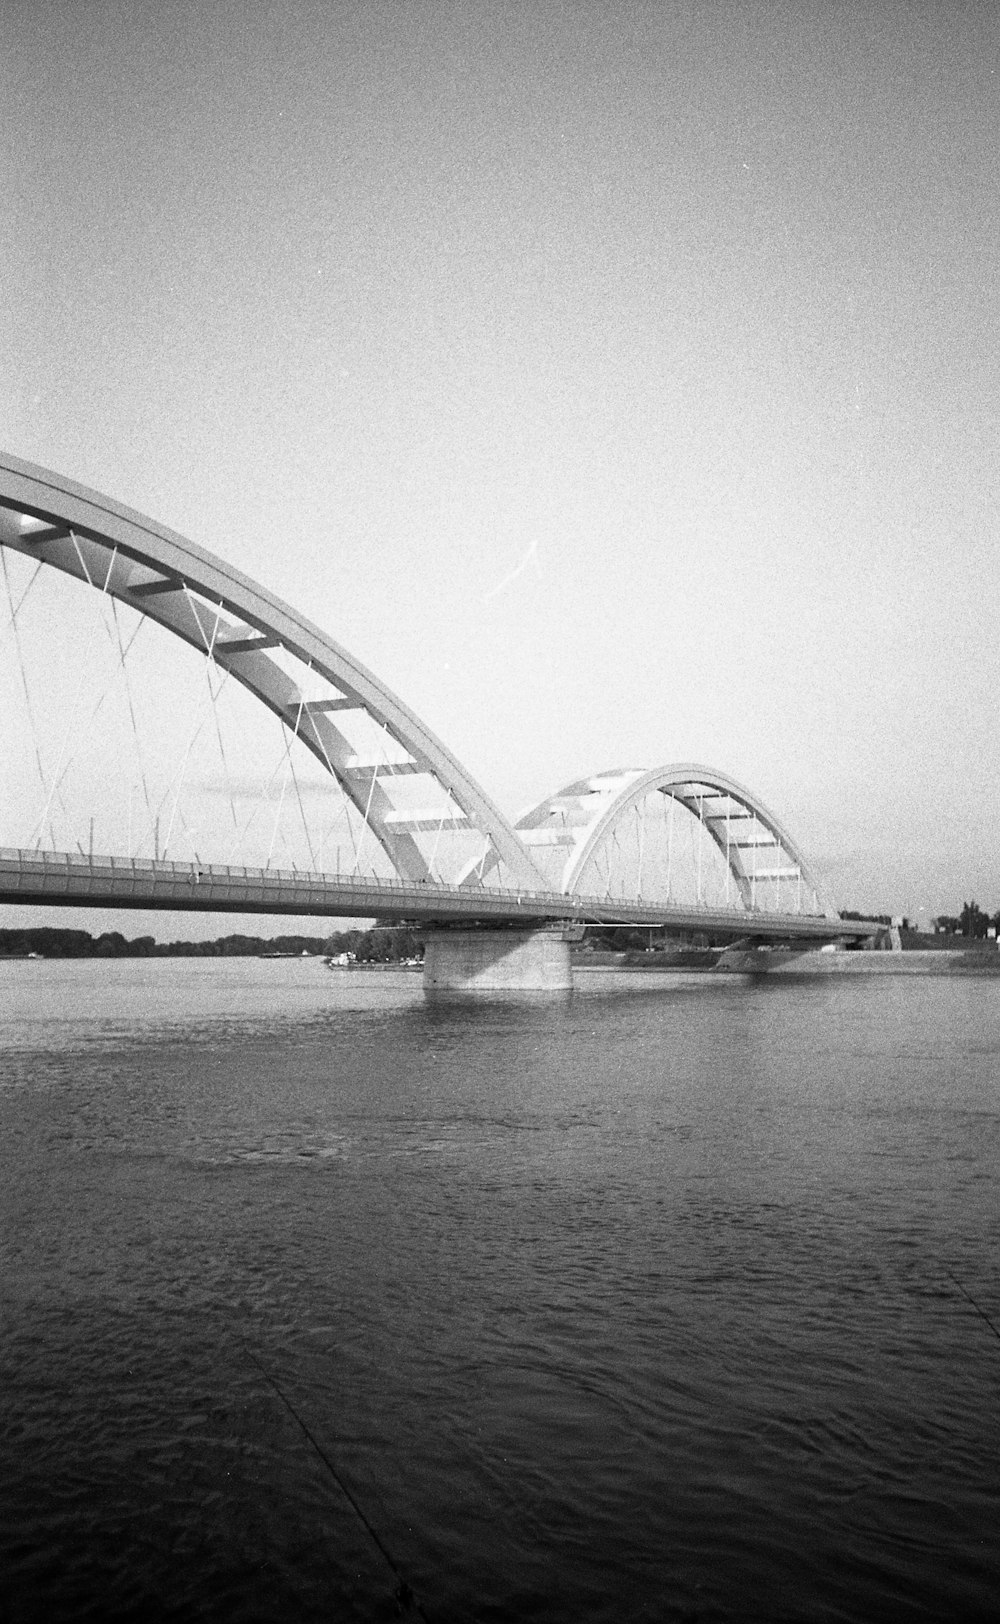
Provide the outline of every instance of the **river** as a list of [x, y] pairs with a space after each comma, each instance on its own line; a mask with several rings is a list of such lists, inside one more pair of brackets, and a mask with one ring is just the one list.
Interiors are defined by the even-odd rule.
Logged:
[[846, 977], [754, 985], [706, 977], [688, 986], [588, 973], [568, 1001], [425, 1005], [416, 974], [327, 972], [317, 959], [0, 963], [0, 1621], [85, 1619], [510, 1621], [995, 1619], [1000, 1609], [1000, 1201], [1000, 980]]

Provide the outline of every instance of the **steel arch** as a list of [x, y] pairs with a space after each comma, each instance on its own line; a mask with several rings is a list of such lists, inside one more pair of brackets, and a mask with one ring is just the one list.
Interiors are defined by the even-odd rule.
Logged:
[[[308, 747], [361, 813], [401, 878], [419, 882], [433, 877], [414, 835], [428, 825], [395, 809], [380, 783], [399, 771], [432, 774], [457, 809], [445, 826], [474, 832], [484, 839], [484, 861], [472, 867], [463, 882], [471, 886], [502, 864], [512, 885], [529, 890], [545, 889], [544, 879], [507, 820], [467, 771], [412, 711], [365, 667], [306, 618], [228, 563], [143, 515], [58, 474], [0, 453], [0, 545], [39, 561], [125, 603], [216, 662], [266, 706]], [[338, 709], [367, 712], [407, 759], [382, 764], [358, 760], [348, 740], [331, 719]], [[266, 651], [283, 648], [332, 685], [340, 697], [311, 707], [295, 680]]]
[[770, 834], [774, 842], [797, 867], [803, 883], [815, 896], [818, 915], [833, 919], [840, 917], [797, 845], [778, 819], [754, 793], [729, 775], [700, 764], [680, 763], [649, 770], [635, 768], [614, 770], [572, 782], [525, 813], [514, 826], [528, 848], [565, 847], [569, 851], [559, 887], [565, 895], [579, 894], [582, 873], [594, 851], [636, 804], [655, 791], [671, 795], [701, 821], [728, 864], [745, 908], [754, 907], [753, 876], [742, 861], [740, 844], [727, 837], [732, 814], [704, 812], [705, 801], [726, 799], [742, 807]]

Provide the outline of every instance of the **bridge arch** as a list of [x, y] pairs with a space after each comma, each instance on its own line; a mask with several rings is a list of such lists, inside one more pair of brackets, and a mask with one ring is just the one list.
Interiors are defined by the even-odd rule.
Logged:
[[[134, 609], [215, 663], [279, 718], [287, 732], [305, 745], [358, 812], [402, 880], [435, 880], [433, 846], [450, 831], [470, 838], [475, 854], [463, 864], [463, 885], [497, 883], [527, 890], [544, 890], [544, 879], [510, 824], [478, 784], [426, 725], [369, 670], [306, 618], [230, 564], [143, 515], [55, 473], [4, 454], [0, 456], [0, 547], [26, 556]], [[345, 729], [349, 715], [367, 721], [373, 742], [361, 750]], [[304, 673], [326, 685], [322, 698], [307, 696]], [[399, 792], [405, 780], [417, 795]], [[429, 804], [419, 804], [425, 786]]]
[[[598, 853], [640, 805], [655, 793], [678, 805], [697, 822], [701, 832], [721, 856], [738, 905], [748, 911], [767, 910], [809, 914], [837, 920], [838, 912], [792, 836], [758, 796], [725, 772], [699, 764], [679, 763], [648, 770], [636, 768], [612, 770], [572, 782], [531, 808], [514, 824], [519, 837], [547, 869], [549, 881], [567, 895], [601, 894], [594, 863]], [[552, 858], [565, 856], [557, 876]]]

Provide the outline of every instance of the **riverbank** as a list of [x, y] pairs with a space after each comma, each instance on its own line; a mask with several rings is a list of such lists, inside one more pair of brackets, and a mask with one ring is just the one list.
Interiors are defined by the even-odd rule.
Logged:
[[583, 952], [573, 957], [573, 971], [593, 969], [647, 973], [703, 975], [710, 972], [723, 974], [842, 975], [955, 975], [1000, 976], [1000, 954], [995, 947], [971, 943], [968, 947], [920, 949], [907, 946], [898, 952], [857, 952], [776, 948], [762, 951], [736, 948], [724, 952], [714, 949], [697, 949], [662, 952]]

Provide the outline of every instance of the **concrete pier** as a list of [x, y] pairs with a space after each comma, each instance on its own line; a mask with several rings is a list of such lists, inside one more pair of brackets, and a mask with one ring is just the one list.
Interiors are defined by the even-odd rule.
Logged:
[[509, 929], [445, 928], [429, 932], [426, 939], [423, 977], [424, 993], [433, 994], [564, 993], [571, 991], [570, 939], [574, 930], [556, 926], [533, 930]]

